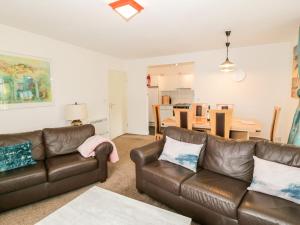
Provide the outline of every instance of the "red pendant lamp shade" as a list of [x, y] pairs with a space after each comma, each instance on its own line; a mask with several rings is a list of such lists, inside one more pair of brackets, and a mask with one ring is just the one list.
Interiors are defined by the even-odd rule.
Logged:
[[134, 16], [144, 9], [142, 6], [135, 1], [133, 0], [119, 0], [109, 4], [112, 8], [124, 18], [127, 20], [131, 19]]

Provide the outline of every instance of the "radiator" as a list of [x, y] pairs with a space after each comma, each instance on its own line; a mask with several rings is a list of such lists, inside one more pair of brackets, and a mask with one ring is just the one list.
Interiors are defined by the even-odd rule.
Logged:
[[108, 119], [106, 118], [101, 118], [103, 119], [98, 119], [91, 121], [90, 120], [90, 124], [92, 124], [95, 128], [95, 132], [98, 136], [99, 135], [109, 138], [110, 134], [109, 136], [109, 130]]

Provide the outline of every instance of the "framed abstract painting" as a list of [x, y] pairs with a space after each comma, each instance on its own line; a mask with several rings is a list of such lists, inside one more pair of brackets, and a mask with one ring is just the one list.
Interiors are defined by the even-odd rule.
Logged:
[[3, 53], [0, 52], [0, 110], [12, 109], [13, 108], [27, 107], [46, 106], [52, 103], [53, 99], [52, 94], [52, 89], [50, 69], [50, 62], [44, 59], [15, 55]]
[[300, 86], [299, 68], [299, 64], [298, 61], [300, 56], [299, 55], [298, 46], [295, 46], [293, 50], [293, 55], [292, 72], [292, 82], [291, 97], [296, 98], [298, 98], [297, 92]]
[[[293, 122], [289, 136], [288, 143], [291, 144], [298, 146], [300, 146], [300, 92], [299, 85], [297, 86], [296, 95], [299, 99], [298, 107], [297, 107], [293, 120]], [[299, 32], [298, 45], [294, 50], [295, 53], [297, 57], [295, 58], [294, 56], [293, 72], [297, 73], [295, 75], [295, 77], [296, 75], [298, 80], [300, 77], [300, 29], [299, 27]]]

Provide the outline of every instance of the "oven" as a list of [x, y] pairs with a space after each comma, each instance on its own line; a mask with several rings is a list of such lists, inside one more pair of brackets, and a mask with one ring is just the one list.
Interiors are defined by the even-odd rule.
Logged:
[[191, 104], [187, 103], [177, 103], [179, 104], [174, 104], [173, 107], [173, 109], [190, 109], [191, 108]]

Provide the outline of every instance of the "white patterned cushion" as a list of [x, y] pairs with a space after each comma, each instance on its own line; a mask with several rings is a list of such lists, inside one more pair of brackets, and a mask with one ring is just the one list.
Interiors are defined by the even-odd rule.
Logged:
[[253, 180], [250, 187], [247, 188], [250, 190], [259, 192], [279, 197], [296, 203], [300, 204], [300, 168], [294, 167], [289, 166], [273, 162], [261, 159], [254, 156], [254, 171]]
[[199, 156], [203, 146], [203, 144], [194, 144], [178, 141], [167, 136], [163, 151], [159, 158], [159, 160], [164, 160], [182, 166], [195, 172], [196, 173]]

